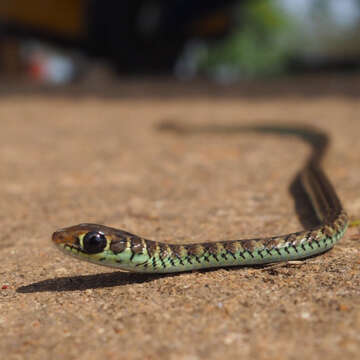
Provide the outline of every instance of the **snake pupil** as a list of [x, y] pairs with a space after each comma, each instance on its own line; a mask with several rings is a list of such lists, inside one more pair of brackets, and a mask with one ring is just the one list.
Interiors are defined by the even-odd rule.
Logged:
[[83, 243], [83, 249], [86, 253], [93, 254], [98, 253], [103, 251], [106, 246], [107, 242], [105, 237], [102, 233], [98, 232], [89, 232], [84, 236]]

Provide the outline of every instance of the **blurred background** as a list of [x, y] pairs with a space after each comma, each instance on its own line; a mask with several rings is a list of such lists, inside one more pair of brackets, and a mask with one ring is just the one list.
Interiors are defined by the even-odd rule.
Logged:
[[358, 71], [360, 64], [360, 0], [152, 0], [31, 0], [1, 0], [0, 5], [0, 78], [33, 81], [58, 85], [84, 79], [99, 69], [105, 70], [114, 77], [121, 75], [169, 75], [182, 79], [191, 79], [195, 77], [206, 77], [223, 84], [232, 83], [245, 79], [311, 72], [331, 72]]

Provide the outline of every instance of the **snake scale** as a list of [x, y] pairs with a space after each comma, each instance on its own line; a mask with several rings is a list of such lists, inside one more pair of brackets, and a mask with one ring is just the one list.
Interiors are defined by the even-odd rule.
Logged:
[[[165, 273], [180, 272], [207, 268], [262, 264], [302, 259], [323, 253], [333, 247], [336, 242], [343, 236], [347, 228], [349, 220], [333, 187], [321, 167], [321, 162], [328, 146], [329, 140], [328, 136], [322, 131], [307, 127], [259, 126], [240, 127], [240, 131], [253, 131], [263, 133], [274, 133], [282, 135], [295, 135], [311, 145], [313, 150], [305, 166], [299, 173], [300, 181], [311, 203], [319, 224], [312, 228], [288, 234], [269, 237], [184, 244], [176, 244], [164, 243], [147, 239], [125, 231], [98, 224], [80, 224], [55, 231], [51, 238], [60, 250], [79, 259], [106, 266], [114, 267], [133, 272], [152, 273]], [[236, 129], [219, 126], [207, 127], [195, 127], [191, 129], [177, 125], [165, 124], [160, 129], [176, 131], [181, 134], [196, 133], [235, 133]]]

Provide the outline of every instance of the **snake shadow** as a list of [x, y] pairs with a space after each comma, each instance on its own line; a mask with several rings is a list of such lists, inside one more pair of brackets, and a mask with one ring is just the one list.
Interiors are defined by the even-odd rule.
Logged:
[[105, 288], [121, 286], [132, 284], [139, 284], [153, 281], [165, 276], [161, 274], [144, 274], [116, 271], [117, 272], [112, 272], [88, 275], [71, 276], [48, 279], [17, 288], [15, 292], [22, 293], [51, 292], [60, 292], [84, 290], [90, 289]]
[[[169, 120], [165, 120], [157, 124], [157, 130], [161, 132], [168, 132], [176, 134], [180, 136], [188, 135], [188, 136], [200, 134], [206, 135], [217, 134], [226, 134], [230, 136], [238, 134], [251, 132], [266, 135], [266, 134], [282, 136], [292, 136], [307, 144], [312, 150], [310, 156], [307, 160], [307, 165], [311, 162], [320, 162], [328, 146], [329, 140], [328, 135], [316, 127], [302, 124], [295, 124], [291, 125], [285, 124], [261, 124], [244, 126], [235, 124], [221, 125], [211, 124], [198, 126], [193, 124], [189, 126], [180, 122]], [[288, 190], [294, 200], [295, 211], [299, 221], [305, 229], [316, 227], [320, 224], [310, 200], [301, 182], [301, 175], [302, 169], [296, 175], [290, 184]]]

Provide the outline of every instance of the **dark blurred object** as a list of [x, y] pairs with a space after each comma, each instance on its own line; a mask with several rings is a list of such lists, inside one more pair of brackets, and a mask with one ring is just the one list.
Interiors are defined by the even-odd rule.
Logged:
[[0, 41], [0, 70], [6, 74], [11, 77], [18, 77], [23, 71], [23, 65], [20, 59], [20, 49], [18, 41], [14, 39], [7, 38], [6, 40], [4, 37], [3, 41]]
[[86, 37], [86, 12], [88, 0], [34, 0], [30, 1], [22, 0], [1, 0], [0, 5], [0, 29], [3, 35], [12, 35], [22, 37], [28, 37], [32, 38], [37, 37], [63, 42], [65, 44], [73, 44], [82, 42]]
[[82, 49], [89, 55], [109, 58], [119, 71], [130, 72], [163, 72], [172, 70], [178, 56], [181, 52], [185, 43], [192, 38], [212, 39], [226, 35], [232, 27], [232, 5], [242, 1], [230, 0], [131, 0], [125, 1], [111, 0], [0, 0], [0, 36], [15, 36], [19, 38], [37, 38], [58, 44]]
[[288, 66], [288, 70], [293, 73], [305, 74], [306, 73], [345, 73], [349, 72], [359, 71], [360, 67], [360, 57], [351, 56], [330, 56], [326, 57], [324, 56], [322, 57], [313, 57], [309, 58], [303, 57], [294, 57], [289, 60]]

